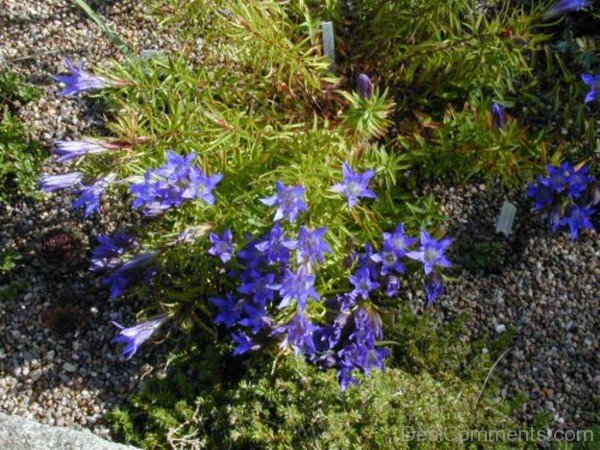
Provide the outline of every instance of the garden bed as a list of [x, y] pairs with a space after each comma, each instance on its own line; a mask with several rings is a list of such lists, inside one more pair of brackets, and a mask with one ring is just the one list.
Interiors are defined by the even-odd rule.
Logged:
[[[141, 185], [145, 168], [169, 173], [165, 150], [172, 147], [185, 156], [197, 146], [212, 156], [203, 162], [220, 175], [215, 213], [187, 204], [189, 197], [160, 204], [160, 215], [149, 200], [131, 190], [143, 207], [132, 210], [127, 191], [109, 192], [100, 204], [102, 213], [85, 218], [70, 206], [77, 196], [64, 191], [47, 195], [16, 193], [0, 205], [0, 412], [34, 418], [45, 424], [88, 428], [100, 436], [155, 448], [167, 445], [302, 446], [307, 444], [374, 447], [404, 426], [533, 428], [564, 431], [591, 428], [598, 422], [600, 382], [598, 305], [600, 241], [595, 230], [584, 230], [575, 241], [567, 232], [552, 232], [525, 195], [526, 184], [563, 159], [588, 165], [598, 175], [598, 101], [582, 106], [586, 90], [577, 70], [598, 68], [597, 7], [542, 26], [515, 11], [510, 29], [500, 27], [499, 9], [483, 5], [489, 23], [486, 45], [448, 33], [456, 51], [446, 53], [448, 42], [416, 51], [420, 37], [406, 47], [402, 36], [388, 36], [389, 43], [363, 38], [387, 27], [387, 15], [398, 13], [391, 4], [371, 9], [366, 0], [288, 7], [278, 3], [197, 1], [196, 10], [177, 8], [173, 0], [153, 9], [138, 0], [91, 3], [132, 52], [129, 56], [73, 2], [56, 0], [29, 2], [8, 1], [2, 11], [0, 67], [41, 88], [39, 97], [9, 101], [12, 113], [24, 124], [27, 138], [49, 152], [56, 140], [78, 140], [88, 136], [113, 136], [133, 154], [121, 165], [77, 163], [77, 169], [105, 175], [106, 166], [120, 174], [122, 182]], [[308, 255], [289, 245], [314, 267], [324, 263], [318, 293], [343, 292], [342, 279], [360, 258], [350, 259], [367, 239], [393, 230], [400, 216], [413, 234], [430, 226], [436, 238], [453, 238], [447, 255], [453, 266], [441, 270], [446, 293], [428, 302], [430, 273], [416, 268], [416, 247], [402, 255], [410, 273], [399, 281], [397, 294], [366, 301], [375, 284], [390, 283], [389, 271], [367, 276], [374, 285], [360, 292], [356, 277], [352, 308], [383, 317], [385, 336], [373, 351], [389, 346], [389, 353], [388, 369], [381, 375], [374, 364], [354, 367], [359, 386], [342, 370], [343, 360], [327, 365], [299, 343], [270, 342], [283, 331], [234, 334], [234, 357], [226, 318], [206, 324], [208, 313], [226, 315], [211, 299], [251, 263], [239, 256], [244, 232], [264, 232], [265, 221], [294, 222], [305, 214], [314, 228], [330, 220], [329, 242]], [[157, 249], [162, 266], [153, 282], [115, 300], [89, 265], [98, 237], [121, 230], [139, 230], [144, 249]], [[118, 324], [133, 324], [142, 309], [170, 317], [173, 323], [158, 345], [145, 344], [130, 360], [114, 342]], [[54, 76], [65, 71], [66, 56], [120, 82], [113, 94], [61, 97]], [[337, 63], [332, 74], [311, 43], [320, 43], [319, 19], [331, 19], [337, 28]], [[296, 210], [286, 210], [274, 189], [279, 176], [308, 182], [308, 207], [296, 198]], [[508, 237], [495, 229], [504, 202], [516, 205], [516, 217]], [[233, 228], [238, 254], [226, 259], [218, 246], [226, 226]], [[307, 314], [324, 328], [332, 311], [305, 297]], [[473, 54], [486, 64], [477, 77], [465, 76], [458, 61]], [[176, 238], [183, 224], [217, 231], [209, 245], [206, 231], [193, 238]], [[543, 49], [573, 58], [565, 68], [550, 58], [544, 72], [538, 61]], [[48, 157], [39, 171], [64, 174], [68, 166]], [[290, 320], [281, 310], [295, 300], [304, 315], [302, 300], [284, 298], [270, 321]], [[501, 92], [506, 94], [508, 117], [488, 108]], [[359, 196], [346, 183], [359, 172], [366, 174]], [[341, 162], [346, 159], [362, 168], [342, 180]], [[427, 22], [415, 19], [410, 26], [427, 35]], [[225, 19], [234, 24], [220, 37], [214, 33]], [[316, 143], [330, 156], [310, 167], [321, 155], [310, 147]], [[378, 27], [375, 32], [363, 17], [372, 14]], [[411, 385], [423, 390], [432, 403], [425, 403]], [[264, 40], [262, 51], [245, 33]], [[356, 85], [355, 78], [361, 71], [372, 75]], [[213, 15], [197, 9], [218, 3]], [[274, 67], [259, 73], [260, 58]], [[332, 366], [339, 370], [343, 391], [339, 389]], [[197, 130], [184, 111], [203, 123]], [[278, 25], [269, 36], [267, 18]], [[210, 203], [210, 192], [194, 200]], [[282, 291], [272, 276], [269, 289]], [[266, 21], [254, 31], [251, 19]], [[306, 48], [305, 60], [292, 60]], [[177, 254], [181, 242], [192, 244]], [[160, 111], [161, 121], [147, 119]]]

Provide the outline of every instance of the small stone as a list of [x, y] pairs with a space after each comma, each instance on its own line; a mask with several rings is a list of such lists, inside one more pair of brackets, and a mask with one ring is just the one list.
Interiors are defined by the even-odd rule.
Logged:
[[64, 371], [65, 371], [69, 373], [73, 373], [77, 371], [78, 367], [76, 364], [68, 363], [70, 362], [65, 362], [62, 367]]

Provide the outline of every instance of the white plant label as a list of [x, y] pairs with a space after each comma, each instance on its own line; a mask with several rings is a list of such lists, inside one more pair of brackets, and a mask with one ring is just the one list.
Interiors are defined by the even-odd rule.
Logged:
[[506, 200], [503, 204], [496, 226], [496, 232], [501, 233], [508, 237], [512, 232], [513, 224], [517, 209], [515, 205], [507, 201]]
[[325, 22], [322, 22], [321, 26], [322, 30], [322, 34], [323, 46], [324, 55], [330, 59], [331, 63], [331, 67], [333, 67], [335, 63], [335, 47], [334, 32], [333, 23], [329, 21]]

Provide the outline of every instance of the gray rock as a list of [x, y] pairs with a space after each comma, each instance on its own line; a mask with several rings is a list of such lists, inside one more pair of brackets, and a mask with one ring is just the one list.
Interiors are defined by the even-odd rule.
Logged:
[[134, 450], [137, 448], [106, 441], [88, 431], [78, 431], [72, 429], [40, 424], [36, 421], [15, 416], [10, 416], [0, 413], [0, 448], [7, 450], [75, 450], [83, 449], [90, 450]]

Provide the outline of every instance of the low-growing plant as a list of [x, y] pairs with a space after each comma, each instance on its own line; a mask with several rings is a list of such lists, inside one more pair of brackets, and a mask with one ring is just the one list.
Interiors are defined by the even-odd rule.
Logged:
[[[460, 432], [491, 429], [510, 430], [516, 427], [505, 404], [495, 398], [496, 388], [489, 384], [482, 396], [483, 381], [492, 363], [482, 354], [469, 365], [469, 346], [454, 339], [461, 328], [461, 323], [457, 322], [449, 328], [440, 329], [431, 318], [418, 317], [406, 311], [398, 317], [395, 330], [409, 343], [428, 343], [421, 348], [410, 349], [410, 345], [398, 353], [399, 364], [411, 371], [392, 368], [363, 379], [361, 385], [343, 392], [338, 389], [333, 373], [319, 371], [301, 360], [288, 358], [273, 360], [263, 358], [231, 359], [223, 348], [201, 346], [176, 360], [170, 368], [174, 375], [167, 379], [150, 381], [142, 393], [134, 395], [129, 406], [115, 411], [112, 416], [113, 427], [127, 442], [146, 448], [392, 448], [467, 448], [478, 443], [460, 441]], [[413, 357], [406, 359], [408, 354], [426, 358], [428, 351], [447, 358], [415, 365]], [[415, 432], [427, 433], [428, 438], [420, 441], [410, 437]], [[502, 442], [495, 442], [495, 448], [502, 447]]]
[[0, 70], [0, 77], [0, 203], [5, 202], [16, 195], [32, 196], [37, 192], [36, 183], [44, 156], [41, 145], [29, 137], [26, 129], [15, 113], [18, 105], [34, 100], [40, 95], [40, 89], [27, 83], [20, 77], [6, 70]]
[[[443, 294], [442, 269], [451, 265], [443, 254], [451, 242], [424, 231], [426, 226], [439, 233], [428, 206], [401, 189], [398, 181], [407, 167], [402, 156], [373, 141], [388, 130], [394, 103], [363, 74], [356, 92], [343, 91], [328, 71], [329, 63], [320, 53], [317, 29], [310, 26], [310, 11], [300, 4], [231, 1], [223, 11], [219, 2], [204, 2], [204, 53], [188, 47], [171, 59], [133, 59], [95, 76], [67, 61], [70, 74], [57, 77], [65, 86], [62, 95], [112, 88], [109, 102], [118, 106], [116, 117], [109, 126], [115, 138], [57, 142], [54, 151], [59, 162], [79, 161], [79, 171], [61, 175], [45, 175], [41, 181], [42, 191], [66, 189], [80, 193], [73, 206], [83, 208], [86, 216], [101, 212], [100, 199], [105, 190], [128, 190], [134, 207], [147, 219], [139, 239], [123, 233], [101, 237], [92, 257], [92, 271], [110, 272], [104, 280], [113, 298], [120, 296], [131, 283], [155, 276], [157, 261], [164, 267], [195, 254], [182, 299], [165, 301], [156, 316], [131, 328], [122, 327], [117, 342], [125, 342], [124, 355], [131, 357], [142, 342], [172, 317], [210, 332], [216, 305], [216, 323], [230, 330], [237, 355], [260, 349], [281, 353], [296, 351], [320, 367], [336, 368], [343, 388], [356, 381], [354, 373], [381, 367], [389, 351], [376, 343], [383, 338], [378, 302], [383, 298], [397, 299], [405, 271], [424, 279], [430, 303]], [[201, 55], [201, 68], [194, 62]], [[190, 15], [198, 13], [191, 4]], [[420, 240], [410, 236], [420, 232]]]

